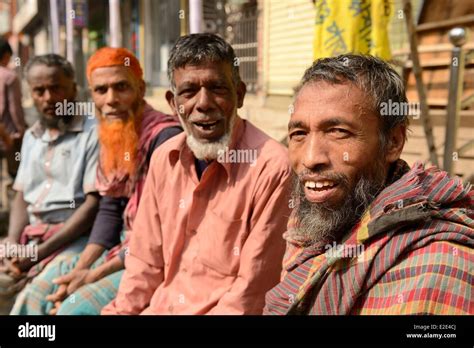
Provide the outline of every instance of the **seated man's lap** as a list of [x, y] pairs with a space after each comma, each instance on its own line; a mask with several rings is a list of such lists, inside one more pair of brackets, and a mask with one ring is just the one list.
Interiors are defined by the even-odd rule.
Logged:
[[52, 294], [57, 290], [58, 286], [51, 281], [54, 279], [68, 273], [74, 268], [79, 258], [80, 254], [87, 244], [88, 237], [84, 236], [71, 244], [55, 257], [30, 283], [26, 285], [24, 289], [18, 294], [10, 314], [15, 315], [30, 315], [34, 314], [43, 315], [47, 314], [52, 308], [52, 303], [46, 301], [46, 296]]
[[120, 270], [105, 277], [91, 284], [83, 286], [64, 300], [58, 311], [57, 315], [99, 315], [102, 308], [114, 299], [117, 293], [120, 282], [124, 271]]

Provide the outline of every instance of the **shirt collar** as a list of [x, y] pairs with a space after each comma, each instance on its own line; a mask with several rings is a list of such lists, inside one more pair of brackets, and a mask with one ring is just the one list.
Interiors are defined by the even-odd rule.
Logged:
[[47, 129], [45, 125], [40, 122], [40, 120], [36, 121], [31, 128], [32, 134], [36, 137], [41, 139], [46, 142], [51, 142], [57, 140], [61, 136], [62, 136], [68, 132], [82, 132], [83, 130], [85, 119], [83, 116], [72, 116], [72, 120], [68, 123], [65, 123], [61, 118], [58, 124], [58, 131], [55, 135], [51, 136], [49, 132], [46, 131]]

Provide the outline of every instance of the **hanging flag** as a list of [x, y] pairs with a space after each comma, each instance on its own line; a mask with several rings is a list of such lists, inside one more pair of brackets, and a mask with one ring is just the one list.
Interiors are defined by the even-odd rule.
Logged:
[[316, 17], [315, 22], [314, 53], [314, 59], [335, 56], [345, 53], [357, 53], [370, 54], [381, 58], [387, 60], [391, 58], [388, 35], [388, 27], [392, 10], [392, 5], [390, 0], [315, 0]]

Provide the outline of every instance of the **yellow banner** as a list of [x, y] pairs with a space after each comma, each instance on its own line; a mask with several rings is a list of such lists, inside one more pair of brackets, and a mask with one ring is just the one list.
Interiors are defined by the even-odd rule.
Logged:
[[387, 60], [391, 58], [388, 34], [388, 27], [393, 7], [390, 0], [315, 0], [315, 6], [316, 12], [314, 46], [314, 58], [330, 57], [345, 53], [357, 53], [370, 54], [381, 58]]

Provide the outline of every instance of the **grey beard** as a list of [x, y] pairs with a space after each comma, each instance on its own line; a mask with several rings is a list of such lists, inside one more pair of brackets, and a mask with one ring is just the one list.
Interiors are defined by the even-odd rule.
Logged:
[[[292, 198], [298, 203], [295, 208], [295, 211], [298, 223], [296, 230], [297, 236], [304, 241], [306, 245], [310, 245], [322, 242], [338, 241], [351, 230], [351, 229], [358, 221], [362, 215], [384, 186], [385, 178], [381, 176], [383, 169], [377, 166], [381, 172], [376, 172], [374, 179], [368, 179], [365, 175], [361, 176], [353, 190], [349, 194], [340, 207], [331, 207], [324, 203], [312, 203], [306, 199], [303, 186], [298, 176], [293, 173], [293, 183]], [[348, 190], [348, 182], [346, 177], [341, 174], [331, 176], [338, 181], [338, 185]]]
[[184, 130], [187, 135], [186, 142], [188, 146], [198, 160], [205, 160], [209, 161], [214, 160], [218, 158], [219, 153], [224, 152], [231, 142], [234, 129], [235, 122], [237, 117], [237, 109], [235, 109], [229, 121], [229, 125], [226, 133], [218, 140], [213, 142], [207, 143], [201, 142], [192, 135], [183, 119], [183, 117], [179, 114], [178, 114], [180, 122]]
[[186, 143], [193, 153], [196, 158], [200, 160], [212, 160], [217, 159], [219, 153], [224, 152], [229, 145], [231, 137], [232, 136], [228, 133], [221, 137], [218, 141], [209, 143], [202, 143], [197, 140], [193, 135], [189, 134], [186, 139]]
[[65, 125], [69, 124], [72, 120], [73, 118], [69, 116], [55, 116], [54, 118], [50, 119], [49, 119], [42, 115], [40, 115], [39, 118], [40, 123], [46, 128], [51, 129], [59, 129], [61, 122], [64, 126]]

